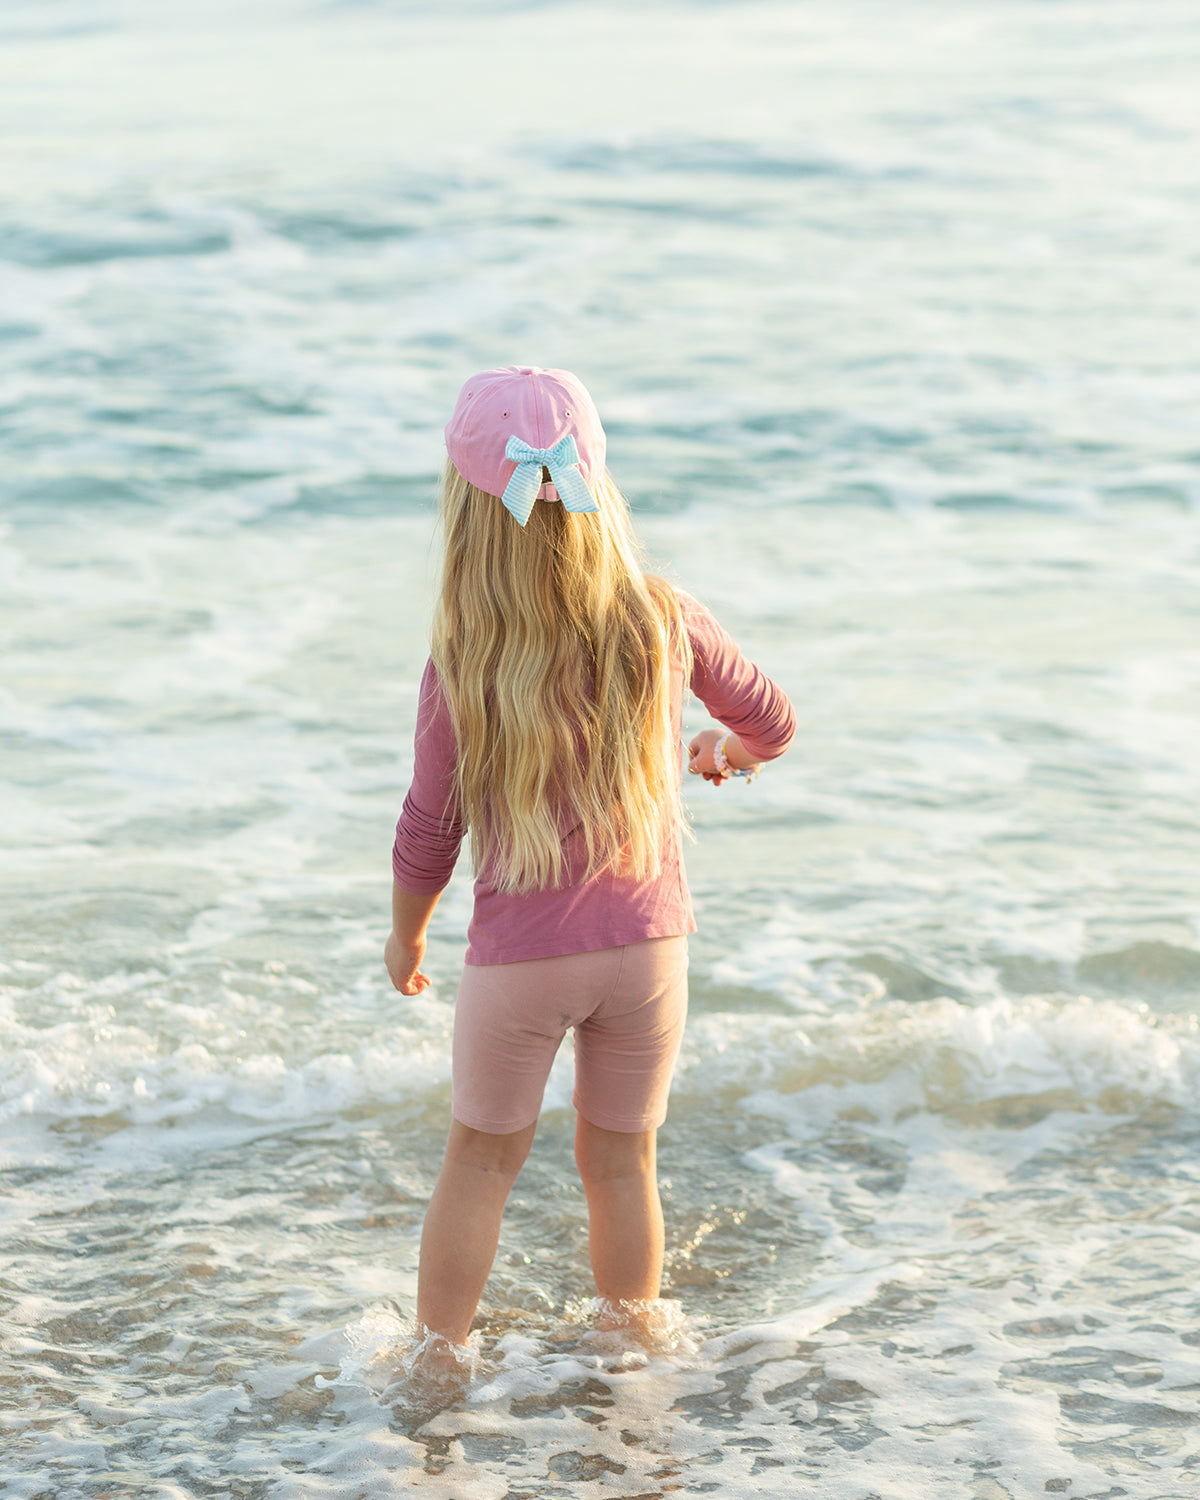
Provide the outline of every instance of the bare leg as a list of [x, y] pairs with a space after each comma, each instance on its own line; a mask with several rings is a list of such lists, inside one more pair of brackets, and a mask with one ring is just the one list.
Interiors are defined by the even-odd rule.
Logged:
[[465, 1343], [496, 1252], [503, 1211], [511, 1189], [527, 1157], [534, 1138], [536, 1123], [512, 1134], [490, 1135], [455, 1121], [451, 1124], [443, 1166], [429, 1205], [422, 1234], [418, 1282], [417, 1318], [426, 1328], [457, 1345]]
[[656, 1174], [656, 1131], [614, 1132], [594, 1126], [581, 1115], [577, 1117], [576, 1160], [588, 1202], [590, 1255], [598, 1295], [616, 1302], [658, 1298], [661, 1288], [664, 1242], [663, 1221]]

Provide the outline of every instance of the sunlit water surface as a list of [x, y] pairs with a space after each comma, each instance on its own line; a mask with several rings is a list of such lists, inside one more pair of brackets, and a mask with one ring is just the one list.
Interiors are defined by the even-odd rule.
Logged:
[[[503, 1497], [811, 1494], [831, 1500], [1193, 1495], [1200, 1462], [1198, 1268], [1200, 517], [1196, 382], [1200, 25], [1189, 3], [618, 4], [179, 4], [14, 0], [0, 14], [0, 670], [3, 824], [0, 975], [2, 1492], [16, 1497]], [[480, 1321], [477, 1374], [437, 1411], [402, 1379], [420, 1224], [447, 1124], [451, 1009], [470, 894], [461, 870], [435, 917], [427, 995], [397, 998], [382, 971], [392, 825], [404, 794], [431, 592], [431, 501], [444, 417], [466, 373], [511, 360], [575, 367], [594, 391], [652, 559], [709, 604], [798, 705], [795, 751], [752, 787], [688, 788], [694, 830], [693, 1010], [662, 1148], [672, 1301], [652, 1349], [590, 1331], [584, 1209], [571, 1167], [570, 1056], [555, 1067], [534, 1158], [517, 1188]]]

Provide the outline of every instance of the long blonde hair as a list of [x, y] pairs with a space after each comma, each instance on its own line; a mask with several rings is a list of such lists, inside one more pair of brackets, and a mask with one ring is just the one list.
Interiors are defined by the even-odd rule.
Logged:
[[[671, 667], [690, 668], [690, 649], [675, 590], [666, 582], [643, 573], [626, 503], [607, 473], [592, 486], [600, 511], [573, 515], [561, 503], [538, 501], [522, 528], [498, 498], [473, 487], [449, 461], [443, 475], [440, 504], [444, 546], [442, 582], [432, 628], [432, 650], [458, 742], [457, 788], [470, 832], [475, 866], [506, 892], [530, 892], [609, 869], [643, 879], [658, 873], [664, 839], [677, 833], [680, 823], [678, 747], [671, 712]], [[563, 842], [569, 833], [582, 839], [587, 869], [569, 869]]]

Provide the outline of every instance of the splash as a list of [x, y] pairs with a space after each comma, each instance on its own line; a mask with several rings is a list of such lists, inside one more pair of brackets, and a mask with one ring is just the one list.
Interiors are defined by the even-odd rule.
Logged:
[[340, 1362], [340, 1373], [334, 1384], [365, 1386], [390, 1407], [404, 1426], [417, 1427], [436, 1414], [462, 1402], [485, 1368], [478, 1334], [471, 1335], [466, 1345], [457, 1345], [386, 1306], [372, 1309], [344, 1331], [351, 1350]]
[[564, 1311], [568, 1320], [575, 1325], [583, 1325], [581, 1340], [585, 1345], [607, 1355], [624, 1353], [633, 1360], [644, 1363], [646, 1355], [693, 1354], [698, 1346], [680, 1302], [672, 1299], [628, 1299], [589, 1298], [569, 1303]]

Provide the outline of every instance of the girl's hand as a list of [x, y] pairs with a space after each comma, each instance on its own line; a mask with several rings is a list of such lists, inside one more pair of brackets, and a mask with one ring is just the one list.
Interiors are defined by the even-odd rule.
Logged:
[[[715, 785], [720, 785], [734, 775], [747, 777], [752, 780], [757, 776], [761, 767], [735, 734], [718, 730], [706, 730], [697, 735], [689, 745], [689, 773], [702, 775]], [[724, 747], [721, 763], [716, 758], [716, 750], [723, 743]]]
[[713, 749], [722, 737], [723, 731], [713, 730], [705, 730], [696, 735], [688, 745], [688, 753], [689, 757], [688, 770], [690, 774], [702, 775], [705, 780], [719, 786], [729, 777], [718, 771], [713, 756]]
[[431, 979], [420, 971], [426, 948], [426, 941], [423, 936], [414, 943], [402, 943], [393, 929], [385, 946], [385, 962], [393, 987], [404, 995], [416, 995], [431, 985]]

